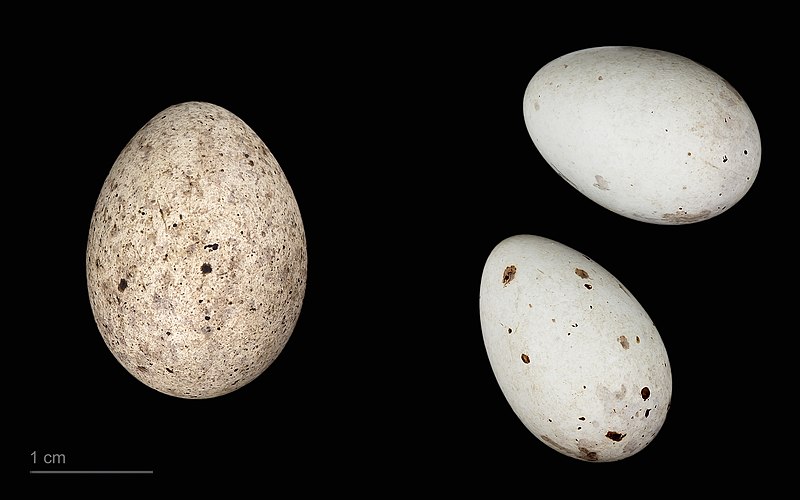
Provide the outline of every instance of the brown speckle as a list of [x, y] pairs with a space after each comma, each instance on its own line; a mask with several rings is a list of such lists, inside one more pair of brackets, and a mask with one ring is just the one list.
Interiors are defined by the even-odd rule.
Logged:
[[579, 420], [584, 421], [586, 420], [585, 417], [581, 416], [582, 417], [578, 417]]
[[516, 273], [516, 266], [512, 265], [505, 268], [502, 278], [502, 282], [504, 286], [508, 285], [514, 278]]
[[648, 399], [650, 395], [650, 391], [648, 387], [647, 388], [646, 386], [641, 389], [641, 393], [643, 400], [647, 400]]
[[524, 353], [521, 356], [522, 361], [527, 364], [530, 363], [530, 359], [528, 355]]
[[[540, 439], [554, 449], [558, 450], [565, 454], [572, 454], [571, 450], [569, 450], [564, 446], [550, 438], [550, 437], [546, 435], [542, 435]], [[551, 422], [553, 420], [547, 419]]]
[[509, 327], [507, 331], [508, 331], [508, 334], [511, 334], [512, 332], [512, 328]]
[[601, 175], [595, 175], [596, 183], [593, 184], [593, 186], [601, 190], [609, 190], [609, 185], [608, 181], [604, 179]]
[[649, 414], [651, 410], [650, 408], [649, 408], [645, 410], [645, 418], [649, 417]]
[[638, 345], [640, 342], [640, 337], [637, 335], [635, 338], [635, 341]]
[[128, 285], [127, 280], [123, 278], [124, 279], [121, 279], [118, 285], [118, 289], [121, 293], [122, 292], [126, 289]]
[[622, 439], [627, 435], [622, 433], [614, 431], [609, 430], [606, 434], [605, 436], [613, 441], [618, 442], [622, 440]]
[[210, 264], [206, 263], [203, 263], [201, 267], [201, 271], [203, 274], [207, 274], [212, 272], [212, 267]]
[[590, 290], [592, 289], [592, 285], [588, 283], [587, 283], [583, 285], [585, 286], [584, 287]]
[[618, 340], [623, 349], [629, 349], [629, 344], [628, 340], [626, 336], [623, 335], [619, 337], [618, 336]]
[[673, 213], [666, 213], [661, 216], [662, 220], [672, 224], [684, 224], [696, 222], [704, 220], [708, 218], [711, 211], [706, 209], [696, 213], [690, 213], [684, 210], [678, 210]]
[[578, 450], [582, 459], [589, 461], [598, 461], [599, 459], [597, 452], [591, 451], [584, 447], [579, 447]]
[[584, 279], [588, 279], [589, 275], [588, 274], [585, 270], [578, 268], [575, 269], [575, 274]]
[[599, 81], [602, 81], [603, 79], [602, 75], [599, 75], [598, 78]]

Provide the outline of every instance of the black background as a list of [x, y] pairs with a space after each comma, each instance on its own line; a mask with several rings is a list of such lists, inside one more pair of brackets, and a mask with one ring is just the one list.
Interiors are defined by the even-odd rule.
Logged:
[[[685, 478], [714, 485], [709, 463], [743, 467], [772, 453], [752, 450], [779, 432], [765, 417], [765, 391], [777, 381], [763, 365], [763, 351], [783, 333], [766, 325], [773, 286], [770, 268], [788, 270], [774, 254], [788, 225], [780, 221], [779, 172], [775, 87], [765, 55], [775, 45], [731, 31], [746, 19], [703, 23], [697, 19], [579, 24], [564, 17], [477, 11], [445, 16], [317, 12], [311, 18], [247, 14], [155, 21], [124, 29], [109, 20], [98, 29], [70, 28], [24, 59], [22, 81], [36, 85], [35, 97], [26, 100], [27, 135], [35, 144], [23, 150], [23, 166], [45, 207], [26, 207], [27, 258], [35, 274], [25, 278], [26, 319], [19, 417], [24, 429], [15, 461], [33, 484], [63, 484], [77, 481], [155, 484], [172, 480], [185, 484], [282, 484], [301, 491], [312, 486], [330, 490], [426, 491], [431, 487], [453, 492], [492, 483], [526, 495], [565, 471], [580, 480], [566, 484], [569, 492], [591, 487], [605, 492], [620, 484], [642, 493], [677, 488]], [[145, 122], [170, 105], [189, 100], [206, 100], [233, 111], [256, 131], [277, 158], [296, 194], [307, 234], [309, 263], [306, 296], [295, 332], [279, 359], [256, 381], [225, 397], [195, 401], [164, 396], [135, 380], [114, 359], [97, 330], [88, 301], [84, 263], [89, 222], [99, 190], [116, 156]], [[557, 176], [536, 151], [523, 122], [521, 95], [538, 68], [567, 52], [599, 45], [633, 45], [672, 51], [704, 64], [728, 80], [746, 100], [760, 127], [763, 151], [761, 169], [750, 191], [737, 205], [714, 219], [686, 226], [657, 226], [626, 219], [590, 202]], [[499, 390], [485, 354], [479, 322], [478, 295], [482, 267], [495, 243], [521, 232], [546, 236], [583, 252], [605, 267], [632, 291], [656, 324], [669, 352], [674, 381], [672, 407], [661, 431], [648, 447], [622, 462], [584, 463], [550, 450], [521, 425]], [[30, 476], [31, 452], [65, 454], [68, 469], [147, 469], [153, 476], [75, 478]]]

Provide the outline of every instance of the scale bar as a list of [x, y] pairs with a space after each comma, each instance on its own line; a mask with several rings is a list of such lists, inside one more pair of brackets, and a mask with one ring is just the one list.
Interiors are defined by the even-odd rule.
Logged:
[[30, 470], [30, 474], [88, 474], [92, 475], [103, 474], [153, 474], [154, 470]]

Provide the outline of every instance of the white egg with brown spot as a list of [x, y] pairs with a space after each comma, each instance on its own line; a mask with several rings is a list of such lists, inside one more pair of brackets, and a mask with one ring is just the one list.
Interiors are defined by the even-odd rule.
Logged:
[[578, 191], [596, 203], [622, 216], [653, 224], [674, 225], [703, 221], [724, 213], [741, 200], [753, 185], [761, 163], [761, 141], [756, 120], [744, 99], [729, 82], [713, 70], [684, 56], [660, 50], [627, 46], [604, 46], [579, 50], [559, 57], [540, 68], [529, 81], [523, 96], [523, 114], [527, 130], [541, 156], [565, 180]]
[[296, 198], [282, 168], [261, 138], [240, 117], [217, 105], [205, 102], [185, 102], [171, 106], [156, 115], [137, 132], [117, 157], [104, 181], [91, 218], [86, 255], [87, 284], [92, 312], [105, 344], [123, 367], [138, 380], [159, 392], [182, 398], [212, 398], [240, 389], [264, 372], [282, 352], [295, 328], [305, 294], [307, 263], [305, 231]]
[[642, 451], [658, 434], [666, 419], [672, 397], [672, 375], [666, 347], [653, 321], [631, 292], [607, 270], [587, 256], [557, 241], [534, 235], [516, 235], [501, 241], [488, 256], [481, 278], [479, 306], [481, 327], [487, 355], [498, 385], [513, 411], [530, 432], [544, 444], [564, 455], [589, 462], [609, 462], [624, 459]]

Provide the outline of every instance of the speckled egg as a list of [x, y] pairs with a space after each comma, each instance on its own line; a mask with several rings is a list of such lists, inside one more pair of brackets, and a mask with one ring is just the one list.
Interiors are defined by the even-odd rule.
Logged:
[[729, 210], [750, 190], [761, 165], [761, 141], [756, 121], [744, 99], [727, 80], [710, 69], [685, 57], [665, 51], [629, 46], [605, 46], [581, 50], [561, 56], [539, 69], [528, 83], [523, 96], [524, 119], [528, 132], [540, 154], [558, 174], [578, 191], [601, 206], [625, 217], [654, 224], [675, 225], [704, 221]]
[[536, 438], [551, 448], [567, 456], [589, 462], [612, 462], [629, 457], [644, 449], [662, 428], [669, 410], [672, 392], [672, 375], [666, 348], [652, 320], [630, 291], [607, 270], [587, 256], [561, 243], [536, 235], [516, 235], [501, 241], [488, 256], [481, 278], [479, 308], [483, 339], [491, 367], [501, 390], [513, 411]]
[[237, 116], [222, 107], [206, 102], [183, 102], [158, 113], [135, 134], [116, 159], [103, 184], [91, 218], [86, 256], [87, 283], [91, 308], [103, 339], [113, 355], [132, 376], [157, 391], [181, 398], [213, 398], [241, 388], [263, 373], [282, 352], [296, 325], [304, 298], [307, 270], [307, 250], [303, 224], [295, 196], [283, 170], [261, 138]]

